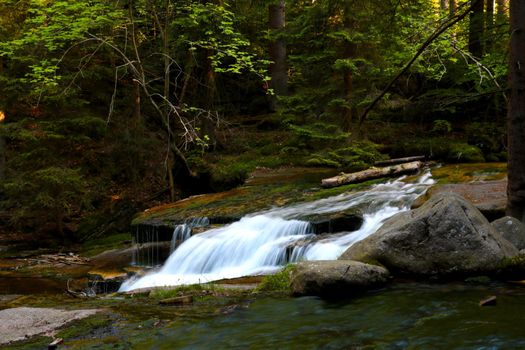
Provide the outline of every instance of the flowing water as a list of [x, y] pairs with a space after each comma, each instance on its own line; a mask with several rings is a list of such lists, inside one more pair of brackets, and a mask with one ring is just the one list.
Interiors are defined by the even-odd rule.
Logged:
[[[190, 237], [177, 246], [162, 268], [141, 278], [129, 280], [122, 285], [121, 291], [157, 286], [203, 283], [220, 279], [267, 273], [274, 271], [286, 263], [301, 260], [333, 260], [338, 258], [349, 246], [375, 232], [385, 220], [395, 214], [409, 209], [412, 202], [434, 182], [428, 172], [412, 183], [405, 183], [402, 178], [374, 186], [365, 191], [348, 193], [319, 200], [255, 213], [224, 227], [212, 229]], [[358, 231], [336, 233], [317, 240], [313, 230], [308, 222], [300, 219], [313, 215], [328, 215], [349, 210], [355, 210], [363, 213], [364, 223]]]

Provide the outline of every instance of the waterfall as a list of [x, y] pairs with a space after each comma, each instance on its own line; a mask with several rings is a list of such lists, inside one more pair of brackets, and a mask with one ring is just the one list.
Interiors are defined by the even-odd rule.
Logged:
[[172, 240], [171, 238], [170, 254], [174, 252], [177, 248], [179, 246], [185, 241], [191, 237], [193, 227], [196, 228], [209, 226], [210, 222], [207, 217], [200, 217], [198, 218], [193, 218], [186, 220], [184, 224], [180, 224], [175, 226], [173, 233]]
[[[365, 191], [347, 193], [320, 200], [255, 213], [224, 227], [216, 228], [192, 236], [177, 247], [160, 270], [137, 279], [130, 279], [123, 284], [120, 290], [125, 291], [141, 288], [157, 286], [203, 283], [220, 279], [267, 273], [277, 270], [285, 263], [303, 260], [333, 260], [338, 258], [349, 246], [375, 232], [386, 219], [397, 213], [408, 210], [412, 202], [434, 183], [428, 171], [413, 183], [403, 183], [404, 177], [391, 181], [373, 186]], [[352, 232], [340, 232], [317, 240], [309, 223], [299, 219], [312, 214], [329, 214], [343, 211], [357, 207], [364, 215], [364, 221], [361, 228]]]
[[179, 246], [185, 241], [189, 238], [191, 237], [191, 233], [192, 229], [190, 225], [186, 224], [179, 224], [181, 225], [176, 225], [174, 230], [170, 248], [170, 254], [174, 252], [178, 246]]

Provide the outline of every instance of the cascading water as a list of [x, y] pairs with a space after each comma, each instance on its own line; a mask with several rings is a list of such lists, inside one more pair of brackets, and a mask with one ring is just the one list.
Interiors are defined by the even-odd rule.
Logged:
[[185, 224], [180, 224], [175, 226], [171, 242], [170, 250], [170, 254], [174, 252], [177, 248], [179, 246], [185, 241], [191, 237], [192, 231], [193, 228], [206, 227], [211, 223], [207, 217], [202, 217], [200, 218], [194, 218], [186, 220]]
[[[155, 286], [203, 283], [215, 280], [272, 272], [286, 263], [301, 260], [336, 260], [349, 246], [375, 232], [385, 220], [395, 214], [409, 209], [412, 202], [434, 183], [428, 171], [414, 183], [404, 183], [402, 178], [374, 186], [365, 191], [348, 193], [316, 201], [298, 204], [282, 208], [277, 208], [244, 217], [239, 221], [223, 227], [209, 230], [193, 236], [185, 241], [174, 251], [161, 269], [138, 279], [132, 279], [125, 282], [119, 290], [124, 291]], [[337, 233], [315, 241], [313, 231], [309, 223], [297, 219], [314, 214], [328, 214], [344, 211], [353, 208], [357, 208], [364, 213], [364, 223], [358, 231]]]

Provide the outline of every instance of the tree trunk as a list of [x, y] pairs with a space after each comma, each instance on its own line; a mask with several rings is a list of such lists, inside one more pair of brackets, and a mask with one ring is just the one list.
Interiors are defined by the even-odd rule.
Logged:
[[348, 174], [342, 174], [331, 178], [323, 179], [321, 183], [321, 186], [326, 188], [339, 186], [347, 184], [357, 183], [379, 178], [383, 177], [387, 177], [416, 172], [425, 164], [419, 161], [416, 161], [408, 163], [379, 168], [372, 168], [359, 172]]
[[[288, 91], [287, 85], [288, 79], [286, 60], [286, 46], [284, 41], [282, 38], [278, 38], [271, 41], [269, 47], [269, 57], [272, 62], [269, 68], [271, 79], [270, 87], [272, 88], [277, 95], [286, 95]], [[285, 0], [280, 0], [278, 6], [277, 4], [269, 5], [269, 26], [274, 34], [280, 34], [284, 31], [285, 25]]]
[[455, 14], [457, 10], [457, 0], [449, 0], [449, 12], [450, 16], [456, 15]]
[[493, 47], [492, 42], [493, 44], [494, 38], [494, 19], [495, 21], [494, 12], [494, 0], [485, 0], [486, 2], [485, 27], [486, 25], [485, 41], [484, 41], [487, 49]]
[[509, 80], [510, 96], [508, 108], [507, 124], [508, 144], [508, 176], [507, 199], [507, 214], [516, 218], [523, 222], [525, 218], [525, 123], [525, 2], [521, 0], [510, 0], [510, 29], [511, 35], [510, 42], [509, 65]]
[[481, 58], [483, 54], [483, 48], [482, 41], [484, 37], [484, 0], [475, 0], [472, 5], [472, 11], [470, 15], [469, 32], [469, 41], [468, 45], [469, 51], [473, 56], [477, 58]]
[[448, 5], [448, 0], [440, 0], [440, 9], [441, 15], [446, 15], [448, 11], [449, 3]]
[[[0, 136], [0, 183], [2, 183], [5, 181], [6, 165], [6, 146], [5, 139], [1, 134]], [[0, 111], [0, 124], [3, 115], [3, 111]]]
[[[457, 0], [449, 0], [449, 17], [451, 17], [451, 18], [455, 16], [457, 11]], [[452, 39], [455, 39], [456, 37], [456, 32], [455, 28], [452, 27], [451, 30], [451, 35]]]
[[[5, 181], [6, 165], [6, 146], [5, 139], [1, 133], [0, 135], [0, 183], [3, 183]], [[0, 124], [4, 122], [5, 118], [5, 114], [1, 109], [0, 111]], [[3, 60], [1, 56], [0, 59], [0, 75], [3, 71]]]

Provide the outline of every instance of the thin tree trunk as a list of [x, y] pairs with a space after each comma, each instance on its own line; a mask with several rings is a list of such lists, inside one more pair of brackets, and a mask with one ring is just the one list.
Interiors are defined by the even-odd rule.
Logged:
[[507, 214], [516, 218], [523, 222], [525, 218], [525, 137], [523, 136], [525, 132], [525, 2], [522, 0], [510, 0], [510, 28], [511, 36], [510, 40], [509, 67], [509, 76], [510, 98], [508, 108], [507, 123], [508, 145], [508, 176], [507, 199]]
[[484, 18], [483, 14], [484, 10], [484, 0], [477, 0], [472, 5], [472, 11], [470, 15], [469, 30], [469, 41], [468, 45], [469, 51], [473, 56], [477, 58], [481, 58], [483, 54], [483, 43], [482, 43], [484, 36]]
[[455, 14], [457, 10], [457, 0], [449, 0], [449, 12], [451, 16], [455, 15]]
[[[269, 55], [272, 62], [269, 67], [271, 79], [271, 83], [270, 86], [277, 95], [287, 95], [288, 89], [287, 85], [288, 81], [286, 59], [286, 44], [281, 37], [270, 42], [269, 49]], [[274, 34], [281, 34], [285, 27], [285, 0], [280, 0], [278, 5], [276, 4], [269, 5], [269, 26]]]
[[448, 9], [449, 5], [448, 0], [440, 0], [440, 9], [441, 15], [446, 15], [448, 13]]
[[[449, 0], [449, 17], [451, 17], [451, 18], [455, 16], [457, 11], [457, 0]], [[456, 31], [454, 27], [451, 28], [451, 33], [452, 39], [455, 39], [456, 37]]]
[[170, 0], [166, 0], [166, 6], [165, 10], [166, 12], [165, 17], [164, 28], [161, 32], [163, 41], [164, 66], [164, 97], [167, 101], [166, 100], [165, 114], [168, 118], [170, 108], [169, 104], [170, 84], [170, 68], [169, 47], [169, 43], [168, 36], [169, 30], [168, 25], [169, 27], [170, 7]]
[[131, 125], [132, 130], [135, 131], [138, 126], [140, 125], [141, 119], [141, 92], [140, 94], [141, 88], [140, 83], [137, 79], [133, 79], [133, 115]]
[[[0, 183], [2, 183], [5, 181], [6, 167], [6, 146], [5, 139], [2, 134], [1, 136], [0, 134]], [[1, 124], [1, 119], [3, 114], [1, 110], [0, 112], [0, 122]]]
[[492, 42], [493, 44], [494, 36], [494, 23], [495, 19], [494, 14], [494, 0], [485, 0], [486, 2], [485, 27], [486, 25], [485, 41], [486, 47], [487, 49], [493, 47]]

